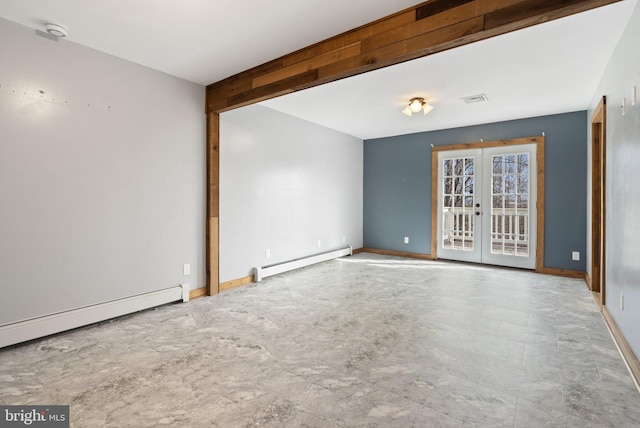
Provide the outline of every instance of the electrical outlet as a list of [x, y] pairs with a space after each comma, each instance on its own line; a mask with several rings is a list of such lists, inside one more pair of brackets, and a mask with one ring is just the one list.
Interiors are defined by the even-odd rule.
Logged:
[[637, 86], [634, 85], [632, 89], [631, 104], [633, 106], [635, 106], [637, 103]]
[[183, 275], [190, 275], [190, 264], [184, 264], [183, 267]]
[[342, 243], [345, 244], [346, 242], [346, 236], [343, 236], [342, 239]]
[[579, 261], [580, 259], [580, 252], [576, 251], [573, 251], [572, 254], [572, 260], [575, 261]]
[[321, 240], [318, 240], [317, 243], [317, 247], [320, 248], [321, 248]]
[[270, 258], [270, 249], [266, 249], [265, 252], [265, 258]]
[[624, 294], [621, 293], [620, 296], [620, 310], [624, 311]]
[[409, 244], [409, 237], [405, 236], [404, 238], [404, 242], [405, 244]]

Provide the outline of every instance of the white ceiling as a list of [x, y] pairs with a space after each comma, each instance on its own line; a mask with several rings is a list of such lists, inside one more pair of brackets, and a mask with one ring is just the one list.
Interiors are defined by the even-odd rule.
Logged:
[[204, 85], [209, 84], [406, 8], [422, 2], [418, 0], [245, 0], [102, 0], [0, 0], [0, 17], [43, 31], [45, 22], [60, 23], [69, 29], [68, 40]]
[[[420, 59], [267, 101], [262, 105], [362, 138], [372, 138], [587, 109], [603, 71], [638, 0], [625, 0], [605, 7]], [[70, 28], [68, 40], [204, 85], [211, 83], [421, 2], [413, 0], [272, 0], [268, 2], [260, 0], [189, 0], [184, 2], [149, 0], [0, 0], [0, 17], [40, 30], [46, 21], [58, 23]], [[430, 115], [409, 117], [399, 113], [412, 96], [424, 96], [436, 108]], [[459, 98], [484, 93], [489, 97], [489, 102], [466, 105]]]

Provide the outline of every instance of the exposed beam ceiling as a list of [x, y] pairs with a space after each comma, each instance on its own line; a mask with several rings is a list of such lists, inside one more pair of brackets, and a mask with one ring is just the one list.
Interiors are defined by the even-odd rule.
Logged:
[[[262, 102], [264, 106], [365, 139], [420, 132], [589, 109], [594, 94], [603, 72], [635, 6], [636, 1], [624, 1], [422, 58]], [[436, 108], [427, 115], [406, 116], [400, 113], [411, 97], [424, 97]], [[489, 101], [466, 105], [461, 98], [485, 93]]]

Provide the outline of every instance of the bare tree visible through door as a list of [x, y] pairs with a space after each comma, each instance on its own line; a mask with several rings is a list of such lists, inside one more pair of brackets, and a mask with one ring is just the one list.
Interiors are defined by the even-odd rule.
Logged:
[[437, 150], [435, 158], [436, 198], [436, 227], [434, 231], [437, 237], [436, 250], [439, 258], [462, 261], [534, 269], [538, 260], [537, 243], [538, 217], [537, 202], [540, 189], [537, 176], [539, 155], [537, 137], [492, 142], [488, 147], [472, 148], [463, 147], [450, 150]]
[[443, 223], [443, 248], [468, 251], [472, 251], [475, 245], [474, 228], [474, 214], [475, 196], [474, 192], [475, 182], [475, 157], [461, 157], [459, 158], [448, 158], [443, 161], [443, 213], [442, 217]]
[[516, 154], [492, 155], [492, 174], [491, 181], [492, 185], [491, 230], [491, 253], [518, 256], [529, 256], [529, 153]]

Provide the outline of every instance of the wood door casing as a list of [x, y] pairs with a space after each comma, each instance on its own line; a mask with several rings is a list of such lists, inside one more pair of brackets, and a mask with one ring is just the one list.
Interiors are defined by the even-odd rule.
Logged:
[[431, 255], [433, 259], [437, 259], [438, 255], [438, 226], [437, 222], [438, 214], [438, 171], [439, 165], [438, 156], [439, 152], [443, 151], [477, 149], [523, 145], [532, 144], [536, 144], [536, 187], [530, 191], [536, 191], [536, 204], [535, 209], [536, 213], [535, 256], [535, 272], [544, 272], [543, 262], [544, 258], [544, 155], [545, 136], [535, 136], [504, 140], [500, 140], [484, 142], [469, 143], [432, 147], [432, 235]]
[[599, 294], [600, 304], [605, 306], [605, 229], [606, 207], [605, 203], [606, 163], [606, 98], [604, 96], [594, 111], [591, 121], [592, 170], [591, 215], [591, 256], [590, 287], [591, 291]]

